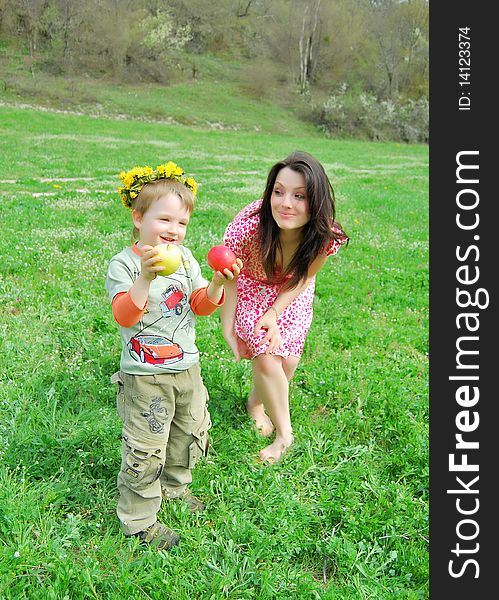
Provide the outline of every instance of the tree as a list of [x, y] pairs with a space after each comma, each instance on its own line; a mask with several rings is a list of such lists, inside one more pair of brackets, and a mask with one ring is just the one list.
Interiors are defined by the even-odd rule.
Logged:
[[191, 29], [189, 25], [178, 25], [175, 20], [171, 12], [167, 9], [160, 9], [154, 14], [149, 15], [142, 20], [140, 26], [145, 35], [144, 44], [159, 55], [165, 55], [171, 49], [181, 49], [189, 42], [192, 37]]
[[[421, 67], [415, 63], [417, 47], [427, 48], [426, 44], [428, 23], [428, 5], [426, 0], [414, 0], [410, 2], [400, 2], [393, 0], [379, 0], [375, 2], [371, 0], [369, 4], [370, 8], [369, 32], [377, 46], [380, 66], [385, 75], [384, 82], [379, 92], [386, 97], [396, 99], [403, 87], [408, 88], [408, 80], [414, 70]], [[424, 50], [418, 58], [424, 60]]]
[[[34, 74], [35, 67], [58, 73], [86, 73], [92, 76], [109, 76], [122, 81], [170, 81], [188, 70], [196, 77], [204, 77], [200, 65], [230, 64], [238, 80], [246, 77], [255, 97], [291, 97], [296, 91], [325, 98], [338, 86], [345, 84], [352, 95], [367, 92], [381, 99], [418, 98], [428, 95], [428, 0], [234, 0], [167, 0], [0, 0], [0, 32], [26, 51], [25, 61]], [[200, 54], [223, 58], [219, 63], [199, 60]]]
[[299, 85], [301, 94], [306, 93], [309, 89], [310, 82], [313, 77], [317, 63], [317, 59], [319, 48], [319, 39], [320, 29], [318, 32], [319, 16], [319, 11], [321, 0], [317, 0], [315, 10], [311, 9], [311, 4], [306, 5], [303, 12], [302, 27], [298, 45], [299, 47], [300, 64]]
[[32, 75], [34, 75], [34, 70], [35, 58], [38, 51], [41, 31], [41, 26], [40, 19], [46, 9], [48, 4], [48, 0], [5, 0], [3, 4], [2, 17], [4, 27], [7, 26], [11, 33], [17, 34], [26, 44], [29, 54], [29, 65]]
[[80, 32], [84, 23], [84, 12], [80, 3], [76, 3], [71, 0], [51, 0], [47, 5], [40, 20], [42, 26], [46, 45], [51, 51], [47, 62], [53, 64], [57, 70], [66, 73], [73, 71], [75, 67], [75, 59], [78, 55], [77, 49], [79, 40], [81, 36]]

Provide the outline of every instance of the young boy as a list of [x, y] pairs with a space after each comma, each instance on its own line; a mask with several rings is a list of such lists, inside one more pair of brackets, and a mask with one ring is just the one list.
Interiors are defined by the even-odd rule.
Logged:
[[[168, 549], [179, 543], [179, 536], [156, 519], [162, 499], [183, 498], [192, 510], [202, 510], [205, 506], [186, 489], [192, 480], [191, 472], [200, 456], [206, 453], [211, 422], [207, 407], [208, 395], [200, 374], [199, 353], [195, 343], [195, 315], [210, 315], [224, 302], [224, 282], [236, 278], [242, 266], [239, 260], [222, 273], [217, 270], [209, 284], [203, 277], [198, 263], [189, 250], [182, 245], [193, 208], [197, 186], [194, 179], [185, 177], [183, 169], [171, 162], [156, 167], [138, 167], [119, 175], [124, 185], [118, 189], [124, 205], [130, 209], [134, 227], [132, 238], [136, 242], [112, 258], [109, 265], [105, 285], [111, 301], [114, 318], [120, 326], [122, 345], [120, 369], [110, 380], [118, 385], [117, 404], [122, 423], [122, 462], [118, 480], [119, 499], [116, 511], [126, 536], [136, 536], [160, 549]], [[176, 271], [168, 276], [158, 275], [163, 269], [156, 246], [165, 243], [181, 251], [181, 261]]]

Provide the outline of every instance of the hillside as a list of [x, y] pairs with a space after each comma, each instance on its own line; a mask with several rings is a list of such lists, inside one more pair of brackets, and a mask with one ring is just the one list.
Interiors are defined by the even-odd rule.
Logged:
[[142, 83], [126, 85], [107, 79], [94, 79], [76, 76], [69, 78], [38, 72], [32, 76], [19, 58], [4, 50], [0, 57], [0, 103], [10, 105], [24, 104], [50, 109], [94, 115], [167, 122], [209, 129], [253, 131], [272, 133], [288, 133], [292, 135], [320, 135], [314, 126], [300, 119], [300, 111], [303, 100], [289, 89], [277, 94], [273, 91], [267, 91], [263, 97], [259, 97], [258, 84], [248, 86], [246, 76], [247, 70], [252, 68], [250, 63], [231, 62], [220, 59], [203, 58], [195, 79], [188, 75], [181, 81], [168, 86]]

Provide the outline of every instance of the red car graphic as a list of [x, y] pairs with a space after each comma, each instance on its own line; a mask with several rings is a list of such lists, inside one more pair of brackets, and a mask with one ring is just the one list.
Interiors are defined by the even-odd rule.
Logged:
[[183, 349], [177, 344], [172, 342], [166, 338], [154, 335], [139, 335], [130, 340], [129, 345], [130, 355], [133, 351], [142, 363], [157, 364], [162, 364], [180, 361], [183, 357]]
[[171, 285], [162, 293], [163, 300], [160, 304], [160, 307], [164, 316], [167, 316], [167, 313], [171, 311], [175, 312], [176, 315], [180, 315], [182, 313], [183, 307], [187, 302], [187, 296], [180, 290], [174, 285]]

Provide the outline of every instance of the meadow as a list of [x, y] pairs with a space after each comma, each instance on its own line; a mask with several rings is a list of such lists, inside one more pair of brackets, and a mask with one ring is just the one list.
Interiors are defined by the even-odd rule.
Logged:
[[[327, 139], [311, 133], [222, 129], [58, 113], [0, 105], [0, 350], [0, 598], [5, 599], [277, 599], [419, 599], [428, 597], [428, 147]], [[103, 285], [109, 259], [129, 243], [132, 223], [116, 192], [120, 170], [174, 159], [200, 183], [199, 198], [185, 239], [208, 278], [211, 274], [205, 258], [210, 246], [220, 242], [226, 225], [241, 207], [260, 196], [269, 167], [295, 149], [307, 150], [321, 160], [332, 180], [337, 200], [337, 216], [352, 241], [328, 262], [317, 278], [314, 319], [302, 359], [291, 386], [291, 410], [296, 442], [282, 462], [267, 468], [256, 459], [265, 442], [253, 431], [243, 405], [250, 389], [250, 363], [234, 363], [221, 335], [218, 314], [198, 320], [197, 338], [213, 423], [208, 457], [197, 465], [191, 490], [208, 503], [205, 513], [194, 515], [177, 503], [164, 505], [159, 518], [181, 534], [181, 545], [170, 552], [156, 552], [123, 537], [115, 514], [116, 478], [120, 461], [120, 429], [110, 377], [119, 367], [120, 341]]]

